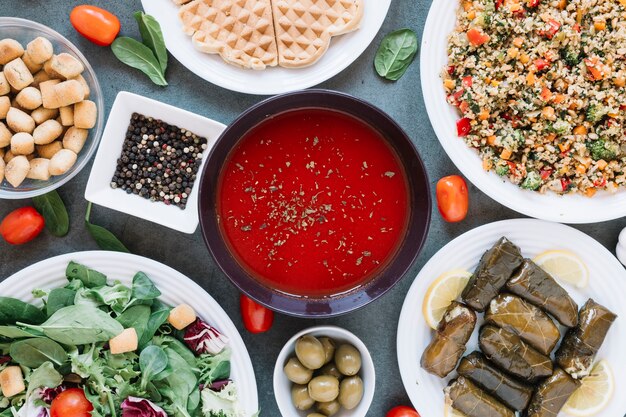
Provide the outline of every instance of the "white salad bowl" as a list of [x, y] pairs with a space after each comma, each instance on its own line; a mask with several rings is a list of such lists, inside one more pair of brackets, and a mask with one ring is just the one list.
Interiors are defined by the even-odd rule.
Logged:
[[301, 336], [308, 335], [319, 337], [325, 336], [334, 340], [337, 344], [346, 343], [353, 345], [360, 353], [362, 358], [362, 367], [358, 375], [363, 379], [364, 395], [358, 406], [351, 410], [343, 409], [333, 417], [365, 417], [372, 403], [376, 384], [374, 363], [366, 346], [357, 336], [345, 329], [335, 326], [316, 326], [301, 331], [294, 335], [284, 346], [278, 356], [274, 370], [273, 383], [275, 398], [282, 416], [289, 417], [304, 417], [315, 410], [300, 411], [296, 409], [292, 402], [291, 391], [293, 384], [285, 375], [283, 369], [288, 360], [295, 355], [295, 343]]
[[[198, 198], [201, 173], [210, 150], [226, 126], [220, 123], [176, 107], [138, 95], [123, 91], [118, 94], [112, 108], [103, 133], [103, 139], [96, 156], [85, 192], [85, 198], [93, 203], [135, 216], [189, 234], [194, 233], [199, 223], [198, 214]], [[203, 152], [202, 161], [185, 209], [181, 209], [174, 205], [167, 205], [161, 202], [154, 202], [134, 194], [128, 194], [122, 190], [112, 188], [111, 183], [123, 146], [127, 129], [132, 116], [135, 112], [188, 130], [207, 139], [207, 149]]]

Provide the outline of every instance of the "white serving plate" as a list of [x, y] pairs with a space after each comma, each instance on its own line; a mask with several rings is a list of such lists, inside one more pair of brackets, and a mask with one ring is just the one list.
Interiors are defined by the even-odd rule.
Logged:
[[102, 251], [88, 251], [67, 254], [50, 258], [32, 265], [14, 274], [0, 283], [0, 294], [41, 305], [41, 300], [35, 300], [31, 292], [34, 288], [47, 289], [59, 287], [67, 283], [65, 272], [67, 265], [70, 261], [75, 261], [107, 275], [108, 281], [118, 280], [127, 285], [132, 283], [132, 277], [139, 271], [145, 272], [162, 293], [160, 300], [171, 305], [186, 303], [192, 306], [200, 317], [229, 338], [228, 346], [232, 349], [231, 366], [231, 378], [238, 386], [240, 403], [247, 416], [252, 416], [258, 409], [257, 387], [252, 363], [245, 345], [235, 326], [227, 314], [213, 298], [196, 283], [181, 273], [161, 263], [139, 256], [125, 253]]
[[210, 55], [199, 52], [194, 47], [189, 36], [184, 33], [178, 17], [178, 6], [171, 0], [141, 0], [145, 12], [155, 17], [160, 23], [166, 44], [168, 50], [178, 61], [195, 74], [214, 84], [233, 91], [261, 95], [273, 95], [312, 87], [331, 78], [346, 68], [362, 54], [376, 36], [387, 14], [391, 0], [364, 0], [365, 6], [360, 29], [350, 33], [334, 37], [325, 55], [314, 65], [301, 69], [271, 68], [261, 71], [247, 70], [228, 64], [218, 55]]
[[523, 214], [540, 219], [565, 223], [594, 223], [626, 216], [626, 190], [622, 189], [615, 194], [603, 191], [590, 198], [580, 195], [571, 195], [563, 196], [553, 193], [540, 194], [536, 192], [522, 189], [492, 172], [484, 171], [478, 153], [457, 136], [456, 122], [460, 117], [456, 109], [446, 103], [446, 95], [440, 76], [441, 72], [447, 65], [447, 40], [456, 23], [456, 13], [460, 0], [434, 0], [429, 11], [423, 35], [421, 50], [421, 74], [422, 88], [427, 111], [434, 130], [443, 148], [457, 167], [473, 184], [490, 197], [509, 208]]
[[[443, 390], [457, 372], [453, 372], [447, 379], [441, 379], [424, 371], [420, 366], [421, 355], [432, 339], [433, 332], [425, 321], [422, 314], [422, 302], [430, 283], [443, 273], [458, 268], [474, 272], [482, 254], [492, 246], [500, 237], [505, 236], [520, 247], [525, 257], [532, 258], [546, 250], [561, 249], [574, 252], [584, 261], [590, 272], [588, 288], [577, 289], [569, 285], [563, 285], [580, 307], [589, 297], [610, 309], [619, 316], [613, 325], [597, 357], [608, 361], [613, 371], [615, 382], [615, 392], [608, 406], [597, 417], [622, 417], [626, 409], [626, 396], [620, 395], [626, 391], [626, 356], [623, 348], [626, 338], [626, 272], [614, 256], [598, 242], [578, 230], [559, 224], [530, 219], [516, 219], [491, 223], [472, 230], [451, 241], [434, 255], [418, 274], [406, 296], [400, 317], [397, 338], [398, 360], [403, 383], [414, 406], [422, 416], [444, 417], [444, 397]], [[476, 329], [466, 349], [466, 355], [478, 349], [478, 332]], [[567, 415], [562, 412], [559, 417]]]
[[[188, 234], [194, 233], [199, 223], [198, 212], [198, 200], [200, 176], [211, 149], [226, 126], [218, 122], [161, 102], [123, 91], [118, 94], [112, 107], [106, 124], [101, 143], [97, 152], [85, 192], [85, 198], [93, 203], [157, 223]], [[127, 194], [124, 190], [111, 188], [110, 184], [117, 165], [117, 160], [120, 156], [131, 117], [134, 112], [162, 120], [169, 124], [184, 128], [207, 139], [207, 148], [203, 153], [202, 161], [184, 211], [174, 205], [167, 205], [162, 202], [154, 202], [134, 194]]]

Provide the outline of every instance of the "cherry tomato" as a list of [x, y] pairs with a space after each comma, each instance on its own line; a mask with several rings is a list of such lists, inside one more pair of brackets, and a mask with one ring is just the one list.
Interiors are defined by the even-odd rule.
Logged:
[[87, 5], [81, 5], [74, 8], [70, 14], [70, 21], [73, 27], [83, 36], [95, 44], [102, 46], [107, 46], [111, 44], [116, 37], [120, 30], [120, 21], [116, 16], [106, 10], [95, 6]]
[[458, 222], [464, 219], [467, 214], [469, 201], [467, 185], [464, 179], [457, 175], [452, 175], [440, 179], [437, 184], [436, 191], [438, 206], [440, 212], [445, 221], [450, 222]]
[[242, 294], [240, 297], [240, 305], [241, 313], [244, 325], [249, 332], [254, 334], [266, 332], [271, 328], [274, 320], [274, 312], [257, 303], [246, 296]]
[[83, 390], [79, 388], [70, 388], [57, 395], [51, 403], [50, 414], [51, 417], [91, 417], [91, 411], [93, 410], [93, 406], [89, 400], [86, 397]]
[[397, 406], [390, 410], [386, 415], [386, 417], [420, 417], [420, 414], [414, 409], [410, 407], [406, 406]]
[[0, 224], [0, 234], [8, 244], [18, 245], [26, 243], [38, 236], [43, 229], [45, 224], [44, 218], [31, 206], [15, 209], [5, 217]]

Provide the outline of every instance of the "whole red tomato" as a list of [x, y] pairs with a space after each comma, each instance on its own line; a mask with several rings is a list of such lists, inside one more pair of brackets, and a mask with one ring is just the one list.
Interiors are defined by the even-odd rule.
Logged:
[[241, 313], [244, 325], [249, 332], [254, 334], [266, 332], [271, 328], [274, 320], [274, 312], [268, 309], [242, 294], [240, 297], [240, 305]]
[[93, 410], [93, 406], [89, 400], [86, 397], [83, 390], [79, 388], [69, 388], [55, 397], [51, 404], [50, 413], [50, 417], [91, 417], [91, 411]]
[[404, 406], [397, 406], [392, 409], [387, 413], [386, 417], [420, 417], [419, 413], [414, 409], [410, 407]]
[[438, 181], [436, 189], [437, 200], [439, 211], [446, 222], [458, 222], [462, 220], [467, 216], [469, 201], [467, 184], [463, 178], [457, 175], [453, 175], [442, 178]]
[[120, 30], [120, 21], [116, 16], [104, 9], [95, 6], [87, 5], [79, 5], [73, 9], [70, 15], [70, 21], [73, 27], [83, 36], [95, 44], [102, 46], [107, 46], [111, 44], [116, 37]]
[[31, 206], [15, 209], [5, 217], [0, 224], [0, 234], [8, 244], [18, 245], [26, 243], [38, 236], [43, 229], [45, 224], [44, 218]]

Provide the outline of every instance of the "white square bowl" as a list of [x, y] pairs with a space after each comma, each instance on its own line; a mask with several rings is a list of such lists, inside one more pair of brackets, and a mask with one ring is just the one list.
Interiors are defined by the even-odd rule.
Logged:
[[[226, 126], [220, 123], [184, 110], [138, 95], [122, 91], [117, 96], [110, 112], [86, 187], [85, 198], [92, 203], [132, 215], [189, 234], [194, 233], [199, 223], [198, 212], [198, 198], [200, 178], [210, 150]], [[126, 133], [131, 117], [135, 112], [188, 130], [207, 139], [207, 148], [203, 153], [201, 164], [185, 209], [181, 209], [174, 205], [167, 205], [162, 202], [154, 202], [135, 194], [128, 194], [120, 189], [113, 189], [110, 184], [116, 169], [117, 161], [121, 154]]]

